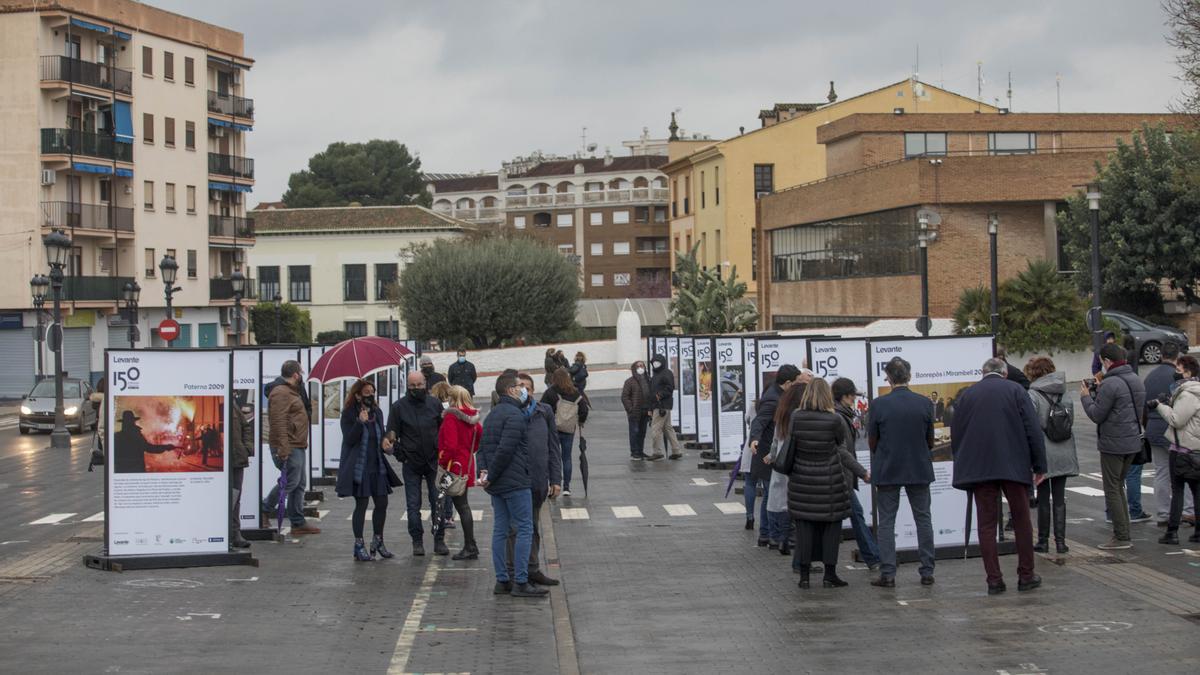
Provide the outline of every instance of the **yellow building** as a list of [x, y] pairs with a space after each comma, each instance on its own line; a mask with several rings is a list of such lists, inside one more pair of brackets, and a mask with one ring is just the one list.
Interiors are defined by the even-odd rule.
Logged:
[[696, 148], [694, 141], [676, 141], [670, 145], [670, 163], [663, 167], [671, 189], [671, 230], [672, 270], [677, 251], [687, 251], [698, 243], [700, 264], [706, 268], [718, 267], [725, 276], [734, 267], [753, 295], [758, 285], [754, 231], [757, 197], [775, 190], [826, 178], [826, 148], [818, 143], [816, 131], [821, 125], [857, 113], [897, 112], [903, 108], [903, 113], [996, 112], [996, 108], [918, 81], [905, 80], [844, 100], [838, 100], [831, 83], [828, 103], [779, 104], [760, 113], [761, 128]]

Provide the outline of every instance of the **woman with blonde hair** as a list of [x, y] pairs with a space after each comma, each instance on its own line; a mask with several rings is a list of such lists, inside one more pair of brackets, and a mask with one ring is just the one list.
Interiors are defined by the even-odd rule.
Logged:
[[[374, 383], [360, 379], [350, 387], [341, 414], [342, 443], [338, 474], [335, 489], [338, 497], [354, 497], [355, 507], [352, 517], [352, 527], [355, 539], [353, 557], [359, 561], [372, 561], [377, 554], [384, 558], [394, 557], [383, 543], [383, 532], [387, 514], [388, 496], [401, 482], [383, 455], [392, 453], [392, 442], [386, 435], [383, 415], [376, 401]], [[373, 536], [369, 549], [362, 538], [368, 501], [375, 502], [372, 516]]]
[[429, 391], [430, 394], [442, 402], [444, 408], [446, 408], [449, 400], [452, 386], [445, 381], [440, 381], [432, 386]]
[[[438, 433], [438, 464], [449, 472], [466, 478], [467, 489], [474, 486], [476, 474], [475, 454], [478, 450], [482, 427], [477, 409], [473, 408], [473, 396], [462, 386], [450, 386], [448, 394], [448, 406], [443, 412], [443, 420]], [[478, 550], [474, 535], [473, 518], [465, 489], [462, 495], [449, 497], [458, 513], [464, 538], [463, 548], [453, 556], [452, 560], [478, 559]]]

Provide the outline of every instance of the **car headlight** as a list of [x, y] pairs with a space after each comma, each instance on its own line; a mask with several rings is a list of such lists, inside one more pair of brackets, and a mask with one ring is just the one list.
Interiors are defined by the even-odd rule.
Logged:
[[33, 411], [31, 408], [25, 405], [21, 405], [20, 410], [21, 414], [26, 415], [31, 415]]
[[78, 406], [70, 406], [64, 409], [64, 414], [68, 416], [75, 415], [78, 411]]

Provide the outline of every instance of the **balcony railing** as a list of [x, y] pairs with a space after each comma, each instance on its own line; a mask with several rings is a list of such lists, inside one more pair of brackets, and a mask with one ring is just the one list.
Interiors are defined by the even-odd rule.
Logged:
[[43, 225], [56, 228], [85, 228], [133, 232], [133, 209], [102, 204], [86, 204], [62, 201], [42, 202]]
[[253, 119], [254, 100], [230, 94], [209, 90], [207, 100], [208, 111]]
[[[219, 277], [210, 279], [210, 300], [234, 300], [234, 295], [232, 284], [232, 280], [228, 278]], [[247, 278], [245, 281], [245, 286], [243, 294], [243, 300], [253, 300], [257, 299], [257, 295], [258, 285], [255, 279]]]
[[56, 128], [42, 128], [41, 133], [41, 153], [46, 154], [73, 154], [126, 162], [133, 162], [132, 144], [118, 142], [110, 135]]
[[254, 179], [254, 160], [250, 158], [214, 153], [210, 152], [208, 156], [209, 173], [240, 178]]
[[451, 209], [437, 209], [437, 212], [463, 220], [471, 221], [492, 220], [500, 218], [502, 210], [497, 207], [458, 207]]
[[529, 195], [510, 195], [506, 197], [506, 205], [511, 208], [521, 208], [529, 205]]
[[63, 301], [115, 301], [123, 298], [123, 290], [126, 283], [134, 281], [133, 277], [85, 276], [69, 276], [64, 278], [63, 289]]
[[104, 64], [88, 62], [65, 56], [41, 56], [40, 67], [40, 76], [42, 81], [62, 81], [114, 91], [126, 94], [132, 94], [132, 72]]
[[213, 215], [209, 214], [209, 237], [226, 237], [242, 239], [251, 239], [255, 237], [254, 218]]

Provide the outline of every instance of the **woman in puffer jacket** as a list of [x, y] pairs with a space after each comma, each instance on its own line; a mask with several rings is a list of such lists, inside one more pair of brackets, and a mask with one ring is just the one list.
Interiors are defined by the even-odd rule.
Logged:
[[467, 496], [470, 488], [474, 486], [476, 473], [475, 454], [478, 450], [482, 431], [478, 410], [474, 408], [471, 394], [462, 386], [452, 386], [449, 393], [448, 406], [444, 411], [438, 435], [438, 464], [453, 474], [466, 477], [468, 489], [462, 495], [450, 497], [458, 514], [464, 539], [463, 549], [452, 556], [453, 560], [477, 559], [479, 553], [474, 535], [473, 518]]
[[834, 410], [834, 403], [830, 386], [824, 379], [816, 378], [807, 386], [799, 408], [791, 417], [791, 441], [793, 445], [793, 461], [788, 483], [788, 508], [797, 528], [797, 557], [800, 564], [800, 588], [809, 589], [809, 573], [814, 552], [819, 550], [824, 568], [823, 584], [826, 588], [843, 587], [849, 585], [836, 575], [836, 565], [841, 536], [841, 522], [851, 514], [850, 491], [840, 452], [847, 432], [841, 418]]
[[[1182, 476], [1178, 465], [1185, 454], [1193, 456], [1200, 451], [1200, 361], [1188, 354], [1177, 359], [1177, 369], [1184, 377], [1175, 390], [1169, 403], [1151, 400], [1147, 403], [1170, 425], [1166, 436], [1171, 443], [1170, 466], [1172, 492], [1166, 533], [1159, 540], [1160, 544], [1179, 545], [1178, 532], [1181, 519], [1184, 499], [1183, 490], [1185, 486], [1190, 489], [1194, 503], [1200, 503], [1200, 481]], [[1189, 538], [1189, 542], [1200, 543], [1200, 520], [1197, 520], [1194, 532]]]
[[1066, 516], [1065, 486], [1068, 478], [1080, 475], [1074, 435], [1062, 441], [1052, 441], [1045, 433], [1052, 404], [1060, 404], [1073, 424], [1074, 418], [1073, 402], [1067, 393], [1065, 373], [1056, 372], [1054, 361], [1045, 357], [1036, 357], [1029, 360], [1023, 370], [1030, 381], [1029, 394], [1038, 417], [1039, 428], [1043, 430], [1047, 461], [1047, 471], [1044, 481], [1037, 486], [1037, 520], [1038, 530], [1035, 551], [1043, 553], [1048, 552], [1051, 526], [1051, 513], [1053, 513], [1053, 531], [1058, 555], [1069, 552], [1065, 540]]

